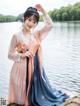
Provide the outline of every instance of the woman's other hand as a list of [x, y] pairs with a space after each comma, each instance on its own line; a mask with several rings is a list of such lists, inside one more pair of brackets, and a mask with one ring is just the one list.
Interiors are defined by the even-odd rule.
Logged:
[[29, 51], [24, 52], [26, 53], [22, 53], [22, 57], [24, 58], [25, 57], [29, 57], [29, 58], [33, 57], [33, 54]]
[[38, 11], [42, 12], [44, 10], [41, 4], [36, 4], [35, 7], [37, 10]]
[[48, 14], [46, 10], [45, 10], [41, 4], [36, 4], [35, 7], [37, 10], [38, 11], [42, 12], [45, 16], [46, 15]]

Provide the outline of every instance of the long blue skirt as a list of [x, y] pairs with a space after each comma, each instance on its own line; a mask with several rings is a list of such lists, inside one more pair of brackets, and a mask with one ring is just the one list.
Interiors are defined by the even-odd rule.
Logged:
[[31, 85], [29, 93], [29, 98], [28, 98], [30, 106], [64, 106], [63, 103], [65, 100], [66, 98], [67, 100], [68, 96], [60, 91], [56, 90], [55, 88], [51, 88], [51, 86], [45, 73], [44, 68], [41, 69], [43, 70], [40, 70], [39, 61], [37, 53], [36, 54], [34, 58], [34, 70], [31, 82]]

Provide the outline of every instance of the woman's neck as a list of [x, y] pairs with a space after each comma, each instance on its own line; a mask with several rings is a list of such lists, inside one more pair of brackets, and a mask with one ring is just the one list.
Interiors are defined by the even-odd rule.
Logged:
[[25, 36], [26, 36], [30, 35], [31, 31], [26, 29], [27, 28], [23, 28], [22, 31]]

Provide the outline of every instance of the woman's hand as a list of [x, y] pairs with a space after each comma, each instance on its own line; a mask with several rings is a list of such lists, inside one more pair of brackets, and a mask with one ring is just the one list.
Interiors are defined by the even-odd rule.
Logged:
[[36, 4], [35, 7], [37, 10], [38, 11], [39, 11], [46, 15], [47, 13], [44, 8], [43, 8], [41, 4]]
[[42, 8], [41, 4], [36, 4], [35, 7], [38, 11], [43, 11], [43, 6]]
[[33, 52], [32, 54], [31, 50], [27, 50], [27, 48], [25, 44], [19, 43], [16, 48], [16, 52], [17, 50], [18, 54], [19, 52], [22, 58], [29, 57], [29, 58], [33, 57]]
[[29, 51], [24, 52], [26, 53], [22, 53], [22, 57], [21, 55], [22, 58], [29, 57], [29, 58], [33, 57], [33, 54]]

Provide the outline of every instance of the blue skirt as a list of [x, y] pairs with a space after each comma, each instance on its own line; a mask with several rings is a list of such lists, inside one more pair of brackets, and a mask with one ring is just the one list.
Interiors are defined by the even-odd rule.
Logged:
[[[34, 69], [32, 77], [31, 84], [29, 92], [29, 96], [28, 99], [30, 106], [64, 106], [64, 104], [63, 104], [66, 98], [67, 100], [68, 96], [64, 93], [62, 93], [62, 92], [55, 89], [56, 88], [51, 88], [51, 86], [45, 73], [44, 69], [43, 67], [41, 71], [40, 68], [38, 55], [37, 52], [34, 58]], [[28, 86], [28, 81], [26, 79], [26, 86], [27, 84]], [[26, 71], [28, 72], [28, 70]], [[28, 73], [26, 74], [28, 75]], [[27, 86], [26, 87], [27, 90]]]

